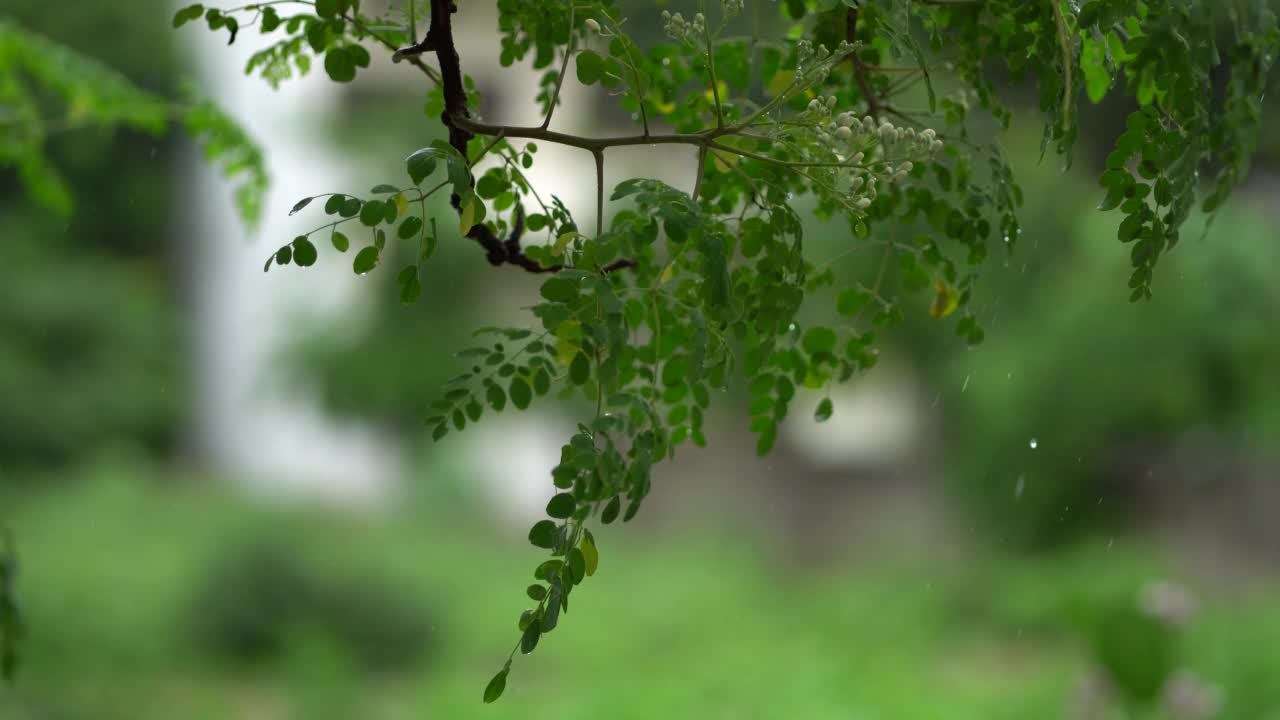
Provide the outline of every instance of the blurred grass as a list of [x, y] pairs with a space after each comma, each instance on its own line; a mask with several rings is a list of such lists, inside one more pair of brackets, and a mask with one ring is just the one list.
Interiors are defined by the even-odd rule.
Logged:
[[[524, 717], [528, 718], [935, 718], [987, 720], [1066, 717], [1073, 686], [1088, 667], [1087, 630], [1090, 613], [1111, 603], [1130, 601], [1140, 583], [1167, 575], [1159, 563], [1130, 541], [1103, 543], [1033, 560], [977, 555], [944, 564], [887, 540], [873, 562], [819, 567], [789, 567], [749, 532], [605, 530], [600, 571], [574, 595], [566, 623], [542, 643], [535, 657], [517, 660], [506, 697], [494, 707], [479, 704], [480, 691], [517, 637], [516, 618], [526, 604], [519, 590], [539, 556], [520, 544], [521, 528], [495, 527], [459, 507], [418, 508], [385, 518], [357, 517], [312, 509], [266, 507], [226, 494], [215, 480], [165, 477], [158, 469], [117, 463], [84, 471], [83, 483], [49, 483], [46, 490], [2, 498], [5, 518], [21, 540], [22, 594], [31, 638], [19, 684], [0, 693], [0, 717], [19, 719]], [[264, 665], [236, 666], [208, 657], [191, 632], [197, 592], [218, 561], [246, 543], [267, 538], [280, 542], [304, 564], [331, 578], [378, 578], [424, 615], [429, 629], [429, 659], [399, 673], [361, 671], [340, 643], [319, 628], [297, 627], [283, 655]], [[1238, 605], [1213, 596], [1188, 641], [1190, 664], [1227, 688], [1242, 720], [1262, 718], [1279, 708], [1280, 606], [1273, 591]]]

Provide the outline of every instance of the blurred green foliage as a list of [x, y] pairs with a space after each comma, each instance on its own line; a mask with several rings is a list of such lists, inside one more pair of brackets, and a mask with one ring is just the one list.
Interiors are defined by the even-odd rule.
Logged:
[[423, 598], [413, 598], [408, 590], [378, 577], [348, 577], [341, 568], [317, 568], [290, 550], [287, 539], [261, 537], [230, 548], [224, 557], [214, 562], [200, 588], [190, 614], [196, 640], [210, 652], [229, 661], [232, 666], [279, 659], [291, 639], [291, 632], [321, 632], [337, 645], [337, 650], [370, 670], [395, 670], [422, 662], [430, 647], [428, 625], [432, 613], [423, 612]]
[[[169, 719], [179, 706], [187, 718], [468, 717], [476, 713], [475, 685], [489, 674], [490, 647], [513, 632], [493, 617], [516, 617], [523, 602], [505, 589], [535, 551], [511, 553], [508, 541], [523, 530], [496, 530], [460, 508], [408, 509], [382, 520], [254, 506], [198, 483], [156, 483], [146, 466], [102, 466], [75, 483], [0, 498], [24, 546], [30, 644], [19, 683], [0, 695], [0, 717], [13, 718]], [[1079, 680], [1102, 664], [1093, 641], [1101, 619], [1133, 607], [1137, 591], [1150, 580], [1170, 577], [1167, 565], [1132, 541], [1096, 544], [1034, 559], [958, 547], [952, 560], [926, 557], [888, 537], [871, 559], [806, 568], [779, 562], [743, 528], [649, 534], [636, 530], [598, 534], [607, 551], [587, 601], [572, 606], [577, 632], [549, 634], [538, 647], [555, 659], [507, 690], [509, 703], [484, 712], [497, 718], [818, 717], [1003, 720], [1070, 718]], [[330, 578], [379, 577], [422, 617], [432, 617], [432, 663], [389, 669], [360, 662], [359, 651], [300, 614], [275, 658], [248, 667], [227, 663], [206, 644], [189, 641], [190, 614], [229, 559], [228, 538], [271, 538], [285, 567], [321, 569]], [[1173, 661], [1221, 687], [1226, 700], [1220, 720], [1258, 720], [1280, 710], [1280, 689], [1265, 679], [1277, 669], [1274, 648], [1280, 639], [1280, 588], [1261, 589], [1246, 600], [1208, 593], [1201, 616], [1180, 635]], [[378, 623], [377, 608], [361, 612], [365, 622]], [[288, 584], [265, 576], [255, 582]]]
[[[111, 444], [126, 443], [161, 449], [173, 446], [186, 396], [177, 321], [178, 299], [170, 280], [165, 241], [177, 187], [170, 179], [173, 140], [105, 129], [82, 129], [51, 134], [46, 145], [50, 164], [59, 169], [77, 203], [77, 211], [67, 219], [29, 202], [13, 174], [0, 172], [0, 213], [5, 219], [5, 241], [0, 249], [0, 397], [0, 455], [11, 468], [72, 461]], [[9, 0], [3, 14], [27, 28], [102, 61], [146, 89], [160, 93], [175, 89], [177, 68], [173, 35], [162, 18], [167, 5], [159, 0], [139, 0], [126, 15], [116, 3], [100, 0], [77, 2], [75, 12], [51, 12], [47, 3], [30, 0]]]
[[[1280, 366], [1280, 336], [1265, 319], [1280, 313], [1280, 291], [1273, 278], [1280, 256], [1265, 223], [1243, 195], [1237, 207], [1224, 209], [1206, 235], [1192, 225], [1185, 250], [1166, 259], [1177, 290], [1136, 305], [1119, 305], [1114, 287], [1124, 267], [1126, 250], [1109, 242], [1107, 221], [1087, 212], [1093, 194], [1048, 166], [1021, 173], [1029, 189], [1025, 223], [1034, 233], [1003, 268], [989, 274], [983, 292], [990, 332], [984, 345], [965, 352], [949, 352], [922, 327], [909, 334], [926, 376], [947, 389], [946, 430], [959, 495], [994, 539], [1024, 546], [1043, 546], [1130, 521], [1141, 513], [1143, 499], [1135, 490], [1142, 464], [1171, 449], [1182, 434], [1204, 427], [1234, 439], [1247, 454], [1266, 461], [1267, 438], [1280, 436], [1280, 388], [1263, 368]], [[1229, 488], [1238, 477], [1203, 478]]]

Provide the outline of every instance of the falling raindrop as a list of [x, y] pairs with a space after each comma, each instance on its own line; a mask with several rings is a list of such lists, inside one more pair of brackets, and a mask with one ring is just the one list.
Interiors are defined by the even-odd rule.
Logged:
[[1038, 440], [1034, 437], [1029, 440], [1029, 447], [1034, 450], [1038, 447]]
[[1015, 498], [1021, 498], [1024, 492], [1025, 488], [1025, 476], [1021, 475], [1018, 478], [1015, 488]]
[[961, 392], [964, 393], [967, 389], [971, 376], [967, 375], [962, 386]]

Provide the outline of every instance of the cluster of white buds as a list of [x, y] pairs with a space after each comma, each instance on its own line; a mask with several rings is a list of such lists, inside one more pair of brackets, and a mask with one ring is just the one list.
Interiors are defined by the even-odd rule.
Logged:
[[801, 39], [796, 42], [797, 52], [797, 74], [808, 80], [819, 82], [823, 80], [833, 64], [856, 50], [858, 45], [845, 41], [841, 41], [834, 52], [820, 44], [815, 48], [812, 43], [805, 39]]
[[836, 112], [836, 97], [830, 97], [812, 99], [800, 116], [812, 129], [813, 137], [833, 155], [841, 165], [849, 170], [847, 205], [856, 210], [867, 210], [877, 197], [877, 183], [901, 183], [911, 175], [917, 162], [928, 159], [944, 146], [933, 129], [918, 131], [912, 128], [900, 128], [889, 122], [878, 122], [871, 116], [859, 116], [850, 111]]
[[722, 0], [721, 3], [722, 10], [726, 18], [731, 18], [741, 13], [745, 5], [745, 0]]
[[706, 31], [705, 16], [701, 13], [696, 13], [691, 21], [686, 21], [679, 12], [673, 14], [664, 10], [661, 15], [663, 22], [663, 28], [666, 35], [675, 40], [697, 43]]

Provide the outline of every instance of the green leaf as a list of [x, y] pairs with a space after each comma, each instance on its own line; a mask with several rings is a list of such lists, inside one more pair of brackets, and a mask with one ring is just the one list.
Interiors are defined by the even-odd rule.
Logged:
[[662, 369], [662, 381], [665, 386], [671, 386], [683, 383], [689, 373], [690, 367], [690, 360], [688, 356], [684, 355], [677, 355], [666, 362]]
[[[413, 304], [420, 297], [421, 291], [421, 285], [418, 276], [418, 269], [416, 265], [409, 265], [402, 269], [397, 277], [397, 281], [401, 286], [400, 300], [402, 304]], [[473, 405], [478, 411], [479, 405], [473, 401]], [[471, 418], [474, 420], [478, 419], [478, 412], [477, 416]]]
[[353, 270], [356, 274], [361, 275], [366, 274], [376, 268], [380, 260], [380, 252], [375, 246], [369, 246], [362, 249], [355, 257], [353, 261]]
[[532, 653], [537, 645], [541, 635], [541, 631], [540, 622], [535, 619], [525, 630], [521, 639], [521, 652], [526, 655]]
[[502, 411], [506, 403], [506, 394], [500, 386], [494, 383], [487, 386], [486, 398], [493, 409], [497, 411]]
[[301, 267], [309, 267], [315, 264], [318, 254], [315, 247], [306, 236], [298, 236], [292, 243], [294, 262]]
[[549, 592], [545, 609], [544, 614], [541, 620], [541, 626], [544, 634], [552, 631], [558, 625], [558, 616], [562, 606], [562, 591], [558, 580], [554, 580]]
[[356, 77], [356, 65], [352, 54], [344, 47], [332, 47], [325, 54], [324, 66], [327, 73], [333, 81], [341, 83], [351, 82]]
[[483, 699], [486, 704], [492, 703], [501, 697], [505, 689], [508, 670], [504, 668], [491, 679], [484, 691]]
[[357, 66], [361, 68], [368, 68], [371, 63], [371, 56], [368, 50], [359, 45], [352, 45], [347, 48]]
[[370, 190], [371, 194], [394, 194], [400, 192], [400, 188], [387, 184], [378, 184]]
[[409, 239], [419, 234], [423, 227], [423, 223], [420, 217], [416, 216], [408, 216], [401, 224], [398, 230], [398, 237], [402, 239]]
[[600, 80], [604, 69], [604, 60], [600, 55], [590, 50], [583, 50], [576, 56], [576, 71], [578, 80], [585, 85], [591, 85]]
[[345, 253], [349, 249], [350, 243], [349, 239], [342, 233], [335, 230], [331, 236], [331, 243], [336, 250]]
[[461, 235], [466, 236], [477, 222], [477, 208], [479, 201], [474, 194], [470, 194], [462, 200], [459, 216], [459, 226]]
[[289, 213], [290, 217], [304, 209], [316, 198], [313, 197], [306, 197], [297, 202], [292, 208]]
[[526, 592], [527, 596], [535, 602], [540, 602], [546, 597], [547, 591], [545, 587], [537, 584], [534, 584], [527, 587]]
[[590, 364], [585, 354], [578, 352], [571, 362], [569, 370], [570, 374], [570, 380], [576, 385], [582, 385], [587, 381], [590, 375]]
[[364, 204], [360, 211], [360, 222], [367, 227], [374, 227], [383, 222], [386, 216], [385, 204], [381, 201], [371, 200]]
[[327, 215], [333, 215], [339, 213], [342, 208], [346, 198], [342, 195], [335, 194], [330, 196], [326, 201], [324, 210]]
[[544, 395], [549, 391], [550, 387], [551, 379], [549, 374], [545, 368], [539, 368], [533, 378], [533, 388], [536, 394], [540, 395]]
[[518, 409], [523, 410], [529, 407], [532, 397], [532, 390], [526, 381], [520, 377], [515, 377], [511, 382], [509, 389], [510, 398], [512, 402]]
[[573, 579], [575, 584], [581, 583], [586, 575], [586, 563], [584, 555], [580, 548], [575, 547], [570, 552], [568, 558], [568, 562]]
[[536, 547], [547, 549], [551, 549], [555, 547], [558, 528], [556, 524], [550, 520], [543, 520], [534, 524], [531, 529], [528, 536], [531, 543]]
[[584, 559], [584, 570], [586, 576], [593, 576], [598, 568], [599, 557], [598, 550], [588, 530], [586, 538], [580, 543], [581, 552]]
[[610, 524], [616, 520], [621, 509], [621, 500], [619, 496], [613, 496], [606, 505], [601, 514], [601, 522], [606, 525]]
[[332, 19], [338, 16], [339, 12], [338, 5], [338, 0], [316, 0], [315, 5], [316, 14], [320, 17], [326, 19]]
[[562, 493], [554, 496], [549, 502], [546, 508], [547, 515], [553, 518], [562, 519], [566, 519], [570, 517], [576, 508], [576, 499], [571, 493]]
[[804, 350], [811, 355], [823, 353], [829, 354], [833, 352], [837, 341], [836, 333], [832, 329], [823, 327], [814, 327], [805, 333], [802, 343]]
[[555, 302], [560, 302], [571, 305], [579, 296], [578, 282], [568, 278], [557, 276], [553, 276], [543, 283], [539, 293], [546, 299]]
[[338, 213], [344, 218], [349, 218], [354, 217], [360, 214], [363, 207], [363, 201], [357, 198], [345, 198]]
[[204, 7], [200, 4], [194, 4], [177, 11], [173, 18], [173, 28], [179, 28], [191, 21], [197, 20], [203, 16], [204, 12]]
[[866, 304], [870, 298], [870, 294], [864, 290], [857, 288], [846, 288], [840, 292], [837, 302], [837, 310], [841, 315], [848, 316], [852, 316], [857, 315]]
[[550, 582], [557, 574], [563, 563], [562, 561], [553, 559], [543, 562], [535, 569], [534, 576], [538, 579]]
[[819, 404], [815, 411], [815, 420], [818, 422], [825, 422], [833, 415], [833, 404], [830, 398], [824, 398]]

